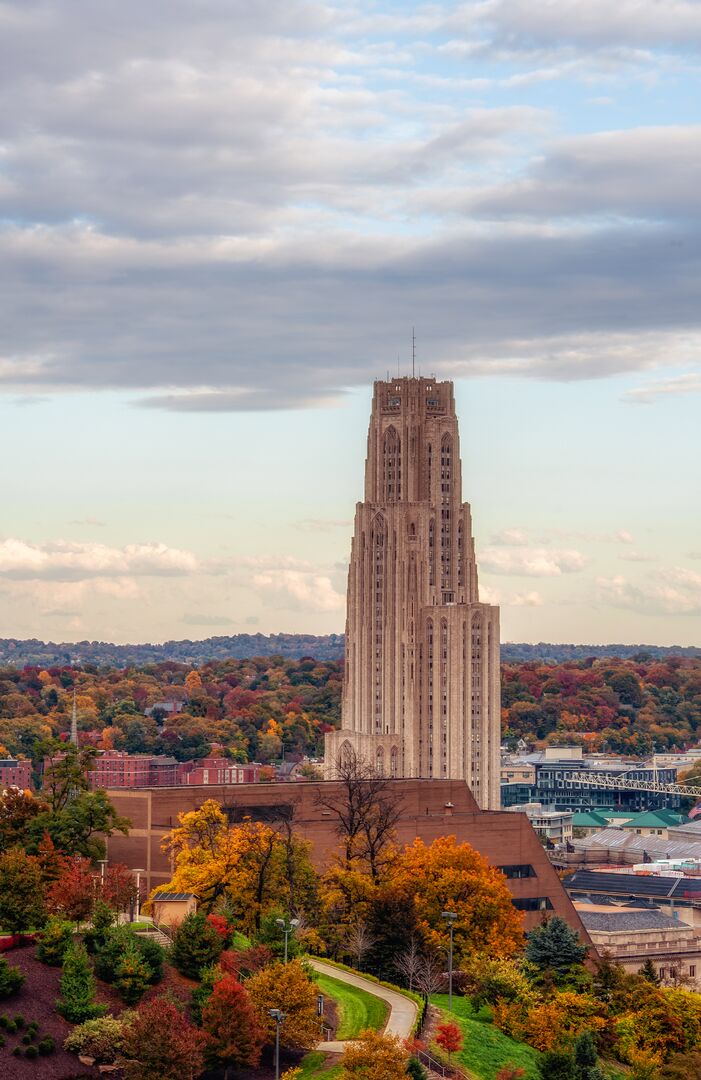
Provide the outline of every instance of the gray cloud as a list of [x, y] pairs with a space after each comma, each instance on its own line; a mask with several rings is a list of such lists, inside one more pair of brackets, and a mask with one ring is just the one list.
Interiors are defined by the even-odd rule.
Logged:
[[[383, 373], [416, 323], [422, 368], [449, 377], [494, 374], [566, 379], [601, 377], [685, 360], [689, 342], [701, 331], [697, 128], [604, 133], [551, 143], [549, 113], [520, 105], [486, 108], [440, 78], [425, 95], [411, 84], [423, 58], [455, 35], [495, 50], [526, 39], [552, 42], [554, 31], [515, 1], [389, 15], [362, 8], [344, 11], [313, 0], [252, 5], [239, 0], [103, 3], [15, 2], [3, 4], [0, 62], [2, 168], [0, 172], [0, 388], [29, 400], [56, 391], [91, 388], [131, 390], [137, 406], [184, 412], [303, 408], [342, 401], [344, 391]], [[676, 3], [668, 20], [689, 29], [687, 5]], [[558, 77], [549, 65], [525, 73], [531, 78]], [[572, 27], [584, 18], [585, 6], [572, 3]], [[597, 0], [588, 16], [592, 26], [604, 11]]]
[[223, 616], [189, 613], [185, 613], [182, 617], [180, 621], [187, 625], [206, 627], [232, 626], [236, 624], [234, 619]]

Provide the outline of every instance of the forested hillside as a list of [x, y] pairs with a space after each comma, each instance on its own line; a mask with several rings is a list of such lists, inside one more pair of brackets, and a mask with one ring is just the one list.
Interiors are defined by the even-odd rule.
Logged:
[[[171, 754], [182, 761], [223, 749], [236, 760], [278, 761], [283, 753], [290, 758], [321, 754], [324, 733], [340, 723], [342, 662], [305, 658], [297, 660], [274, 657], [212, 661], [195, 668], [175, 661], [122, 668], [96, 665], [0, 668], [0, 754], [32, 756], [39, 741], [51, 735], [67, 737], [75, 689], [80, 740], [104, 749]], [[634, 659], [590, 659], [559, 664], [534, 662], [502, 665], [503, 735], [511, 746], [521, 737], [532, 746], [576, 741], [590, 749], [641, 753], [696, 743], [701, 735], [701, 659], [673, 657], [663, 660], [641, 657]]]
[[[334, 634], [320, 636], [297, 634], [239, 634], [230, 636], [219, 636], [197, 641], [187, 639], [156, 644], [147, 643], [119, 645], [106, 642], [88, 641], [55, 643], [32, 639], [0, 638], [0, 663], [41, 666], [94, 663], [120, 667], [174, 661], [196, 666], [211, 660], [241, 659], [278, 655], [291, 660], [313, 655], [318, 660], [342, 660], [344, 653], [344, 634]], [[539, 643], [502, 643], [502, 661], [507, 662], [534, 660], [556, 663], [568, 660], [582, 660], [592, 657], [611, 657], [630, 658], [641, 652], [657, 659], [673, 655], [701, 657], [701, 648], [694, 647], [610, 644], [606, 645], [582, 645], [543, 642]]]

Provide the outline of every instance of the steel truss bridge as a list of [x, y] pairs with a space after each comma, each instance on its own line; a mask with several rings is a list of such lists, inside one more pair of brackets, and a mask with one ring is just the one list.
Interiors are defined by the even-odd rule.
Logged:
[[562, 781], [564, 785], [572, 784], [586, 786], [593, 786], [604, 789], [617, 790], [637, 790], [663, 794], [689, 796], [697, 799], [701, 798], [701, 786], [682, 783], [664, 783], [654, 780], [650, 781], [632, 778], [624, 775], [620, 776], [615, 776], [588, 771], [583, 771], [568, 777]]

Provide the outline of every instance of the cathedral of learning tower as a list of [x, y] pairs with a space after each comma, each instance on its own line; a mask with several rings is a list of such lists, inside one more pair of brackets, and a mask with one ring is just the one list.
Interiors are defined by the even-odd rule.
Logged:
[[326, 735], [326, 776], [333, 777], [338, 760], [353, 751], [385, 776], [465, 779], [482, 809], [499, 808], [500, 677], [499, 666], [499, 608], [480, 602], [469, 504], [463, 503], [458, 429], [452, 382], [405, 377], [375, 382], [365, 472], [365, 501], [357, 505], [348, 578], [345, 669], [341, 730]]

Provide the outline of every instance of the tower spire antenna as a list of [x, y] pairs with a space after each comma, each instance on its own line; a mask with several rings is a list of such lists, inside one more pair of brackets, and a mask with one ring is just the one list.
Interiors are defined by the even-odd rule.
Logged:
[[415, 376], [416, 348], [415, 329], [416, 328], [412, 327], [412, 378], [416, 377]]

